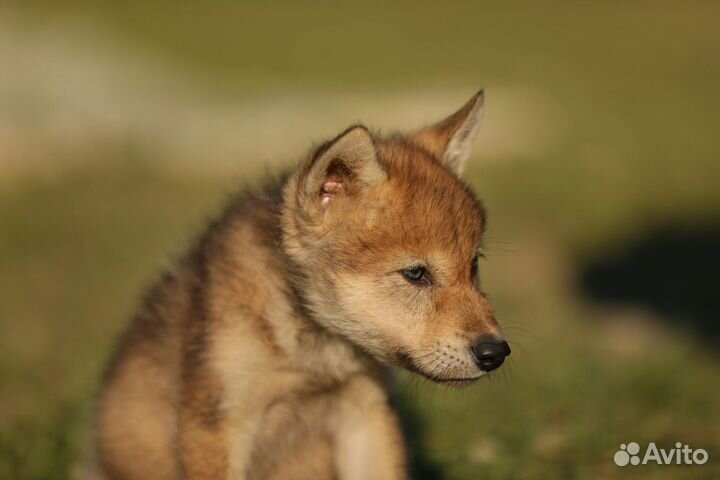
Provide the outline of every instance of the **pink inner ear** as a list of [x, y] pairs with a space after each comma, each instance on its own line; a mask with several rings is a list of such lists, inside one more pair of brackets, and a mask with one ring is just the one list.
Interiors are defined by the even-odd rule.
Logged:
[[320, 196], [320, 205], [322, 209], [326, 209], [334, 197], [343, 190], [343, 183], [333, 178], [328, 178], [323, 184], [321, 189]]

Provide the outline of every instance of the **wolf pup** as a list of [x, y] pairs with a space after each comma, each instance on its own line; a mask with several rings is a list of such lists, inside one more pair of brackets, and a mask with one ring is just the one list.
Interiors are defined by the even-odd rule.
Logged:
[[490, 304], [478, 285], [478, 261], [485, 223], [485, 210], [460, 177], [483, 112], [482, 90], [457, 112], [438, 123], [410, 134], [379, 135], [357, 124], [312, 151], [287, 177], [255, 194], [246, 193], [235, 199], [186, 256], [153, 288], [123, 338], [104, 379], [96, 419], [96, 448], [101, 478], [122, 480], [209, 479], [406, 479], [405, 452], [398, 420], [388, 402], [385, 386], [389, 365], [401, 366], [439, 384], [452, 387], [468, 385], [499, 366], [510, 353]]

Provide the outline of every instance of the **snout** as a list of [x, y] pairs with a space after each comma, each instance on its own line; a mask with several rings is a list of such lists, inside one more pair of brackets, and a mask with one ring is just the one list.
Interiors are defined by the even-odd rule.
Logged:
[[471, 348], [476, 363], [481, 370], [485, 372], [489, 372], [496, 369], [502, 365], [506, 357], [510, 355], [511, 350], [507, 342], [499, 338], [493, 337], [484, 337]]

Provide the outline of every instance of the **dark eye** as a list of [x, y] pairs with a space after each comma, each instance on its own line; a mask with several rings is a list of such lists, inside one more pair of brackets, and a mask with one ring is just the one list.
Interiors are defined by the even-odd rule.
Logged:
[[478, 269], [478, 260], [479, 262], [478, 256], [477, 256], [473, 258], [471, 265], [471, 278], [474, 279], [477, 277]]
[[427, 271], [425, 267], [419, 266], [413, 266], [402, 271], [403, 276], [412, 283], [420, 284], [424, 283], [429, 284], [430, 282], [429, 276]]

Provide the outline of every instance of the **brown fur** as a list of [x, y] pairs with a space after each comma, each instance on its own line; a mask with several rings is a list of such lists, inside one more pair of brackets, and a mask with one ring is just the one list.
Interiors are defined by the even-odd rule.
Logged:
[[[246, 194], [233, 201], [220, 220], [211, 226], [195, 247], [151, 292], [123, 339], [105, 378], [97, 416], [97, 451], [101, 474], [107, 479], [392, 479], [405, 478], [405, 452], [396, 416], [388, 404], [385, 386], [387, 364], [399, 364], [445, 385], [465, 385], [481, 375], [468, 349], [482, 335], [501, 335], [492, 310], [470, 270], [486, 227], [484, 209], [458, 177], [483, 108], [480, 94], [454, 115], [413, 135], [380, 137], [357, 125], [313, 151], [292, 175], [254, 195]], [[400, 272], [417, 263], [426, 264], [433, 285], [411, 284]]]

